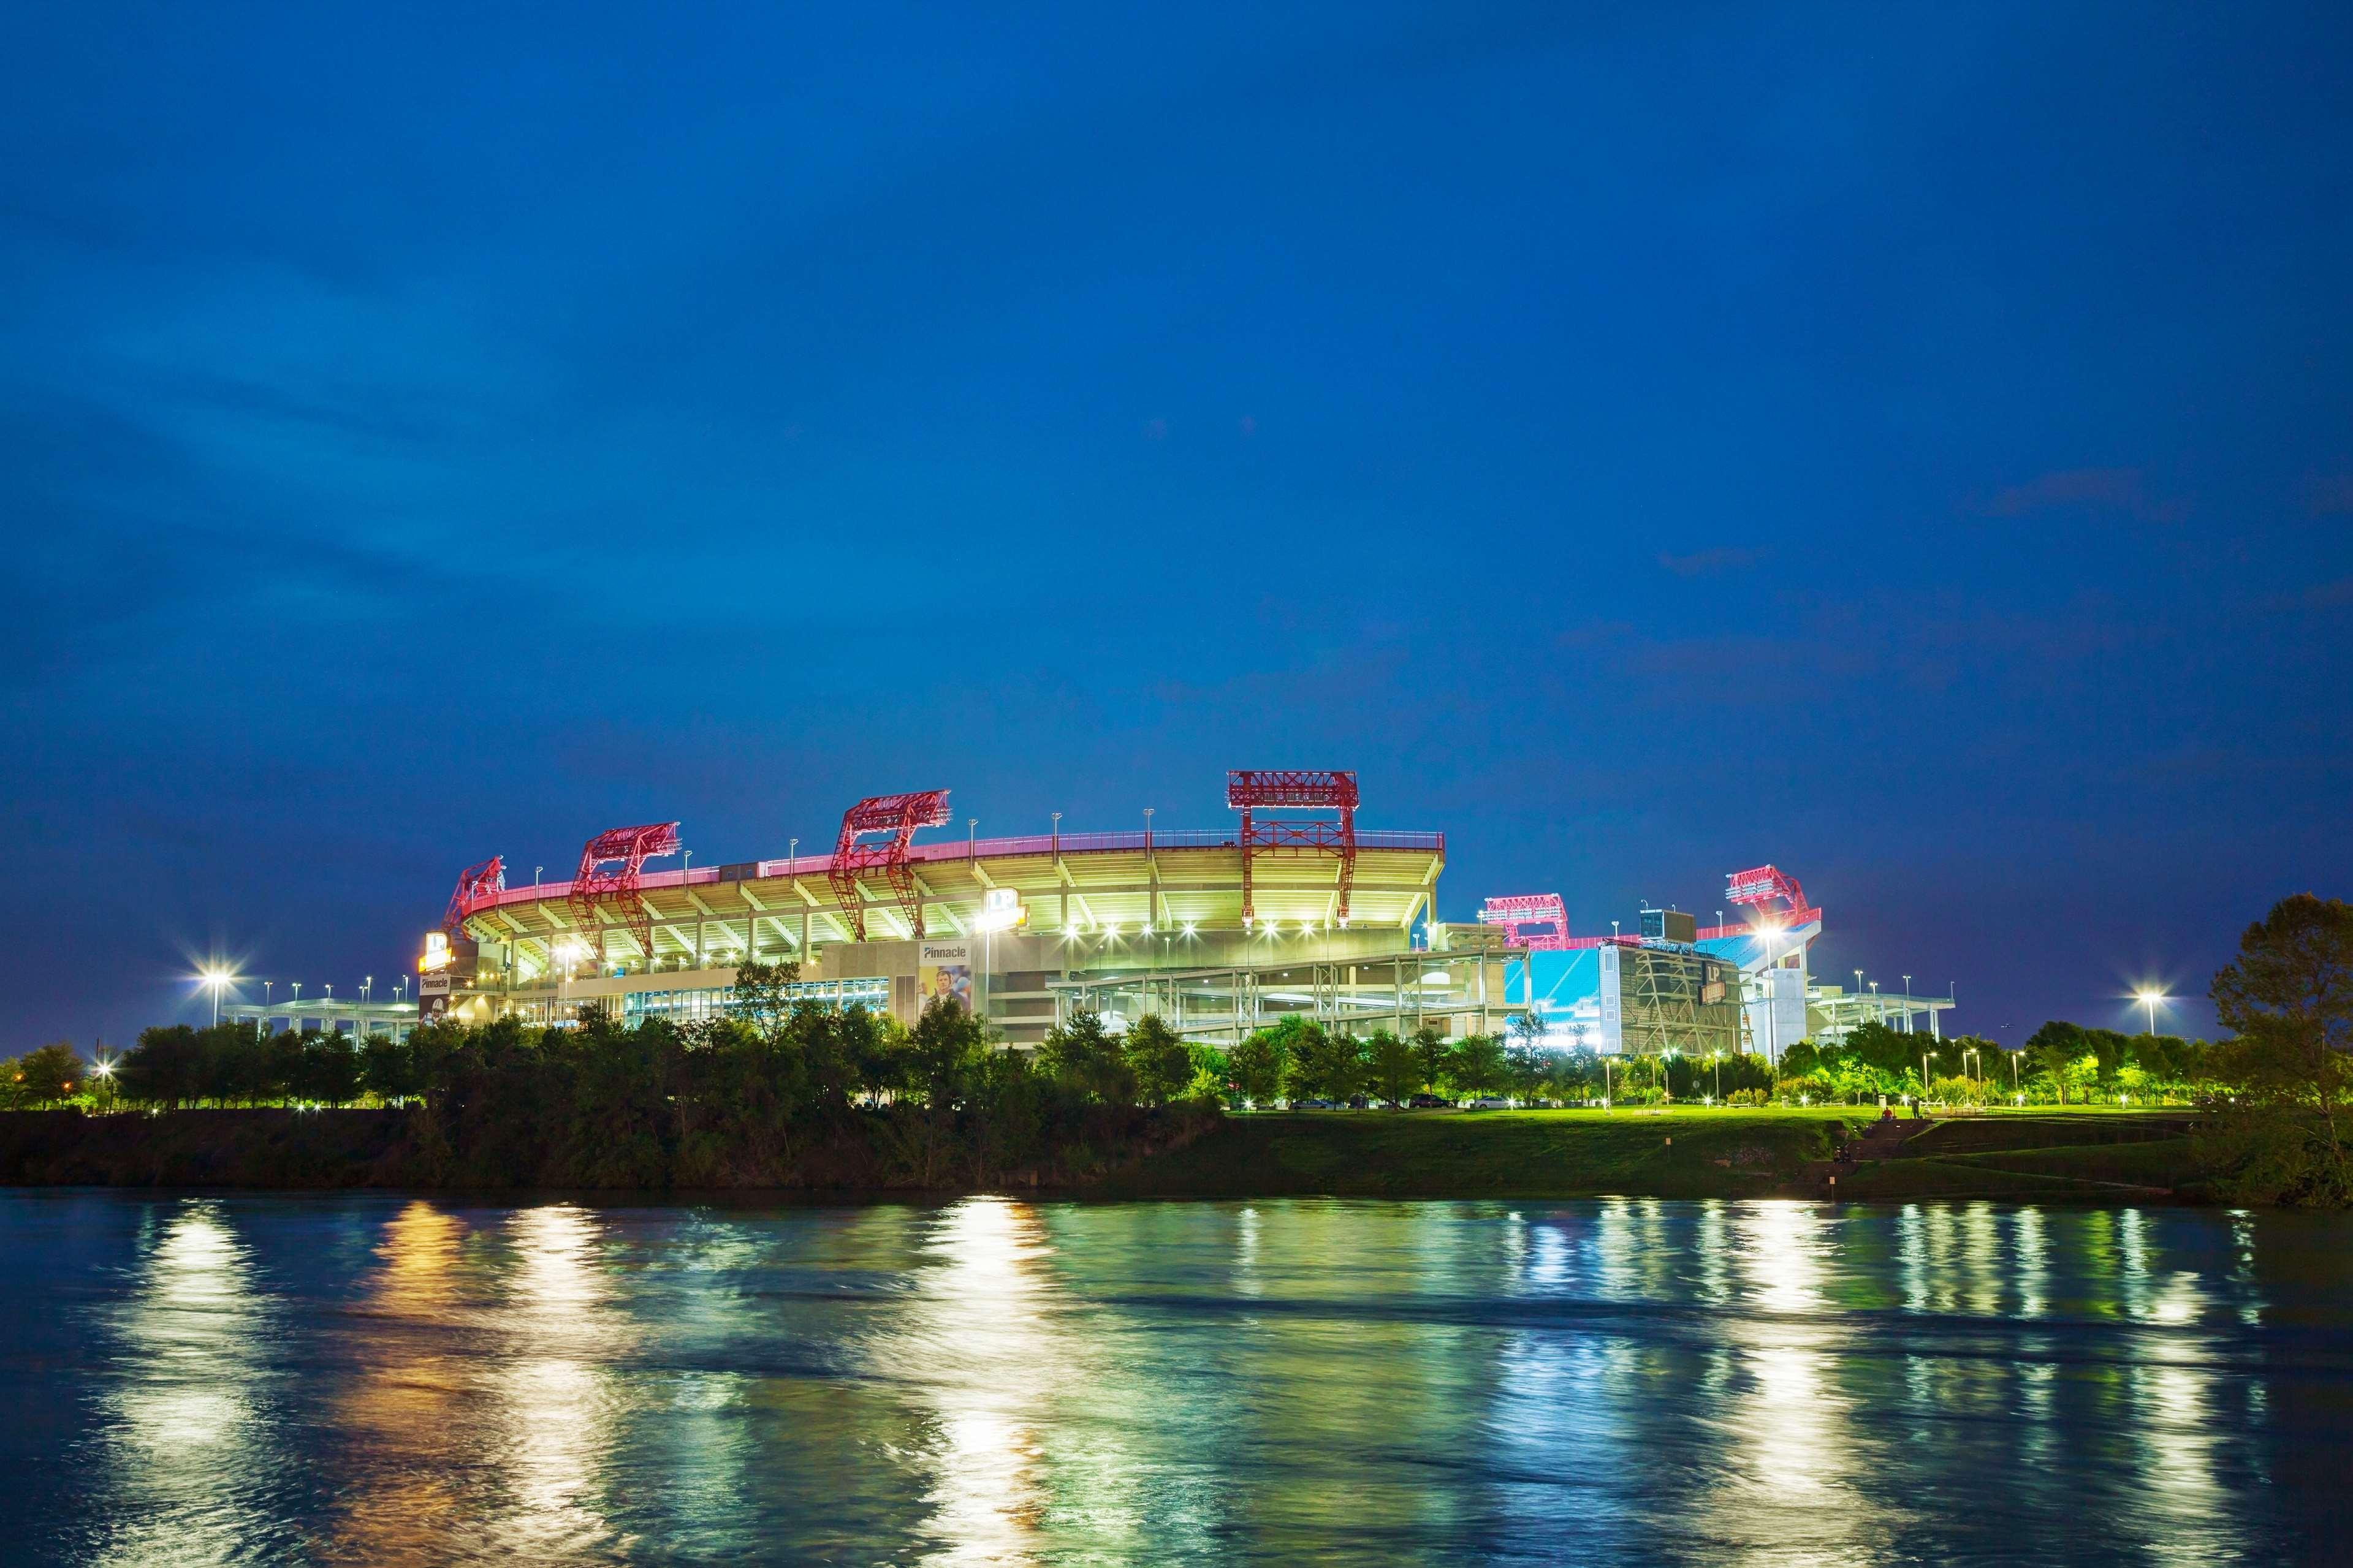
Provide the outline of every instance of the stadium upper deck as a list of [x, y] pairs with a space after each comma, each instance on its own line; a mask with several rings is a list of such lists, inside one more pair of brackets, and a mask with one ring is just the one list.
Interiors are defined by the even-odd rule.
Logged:
[[[835, 854], [639, 873], [634, 886], [641, 921], [623, 900], [578, 900], [578, 879], [532, 886], [462, 888], [453, 905], [457, 926], [476, 942], [511, 946], [523, 980], [573, 957], [628, 972], [807, 955], [829, 944], [865, 941], [972, 935], [999, 921], [1038, 933], [1099, 940], [1162, 934], [1220, 945], [1354, 929], [1395, 946], [1431, 909], [1446, 851], [1443, 833], [1357, 832], [1343, 908], [1341, 857], [1295, 846], [1246, 850], [1236, 829], [1219, 831], [1059, 834], [908, 845], [903, 866], [908, 894], [902, 898], [886, 868], [857, 868], [847, 900], [837, 890]], [[1244, 914], [1246, 857], [1250, 916]]]

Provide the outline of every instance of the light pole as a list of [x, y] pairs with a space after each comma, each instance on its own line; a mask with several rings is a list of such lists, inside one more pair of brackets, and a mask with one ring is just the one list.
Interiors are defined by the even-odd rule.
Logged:
[[2138, 993], [2136, 999], [2142, 1003], [2147, 1010], [2148, 1033], [2152, 1037], [2156, 1035], [2155, 1021], [2155, 1010], [2158, 1004], [2167, 999], [2163, 994], [2153, 990], [2145, 989]]
[[1152, 818], [1154, 815], [1154, 808], [1142, 808], [1145, 820], [1145, 847], [1148, 856], [1153, 850], [1153, 839]]
[[216, 966], [205, 969], [200, 977], [201, 983], [213, 993], [213, 1024], [216, 1027], [219, 1025], [222, 993], [234, 977], [227, 970]]
[[361, 998], [364, 1005], [369, 1002], [372, 991], [373, 975], [364, 976], [361, 988]]
[[1905, 995], [1906, 1005], [1905, 1014], [1906, 1033], [1913, 1032], [1912, 1019], [1913, 1016], [1910, 1002], [1910, 986], [1912, 976], [1908, 973], [1902, 976], [1905, 987]]
[[976, 818], [967, 818], [968, 835], [968, 859], [976, 861]]
[[797, 837], [789, 838], [788, 863], [797, 872]]
[[1059, 858], [1060, 854], [1060, 831], [1059, 825], [1063, 814], [1059, 811], [1051, 813], [1052, 824], [1051, 835], [1053, 854]]
[[542, 875], [544, 869], [543, 865], [534, 867], [534, 889], [541, 885]]

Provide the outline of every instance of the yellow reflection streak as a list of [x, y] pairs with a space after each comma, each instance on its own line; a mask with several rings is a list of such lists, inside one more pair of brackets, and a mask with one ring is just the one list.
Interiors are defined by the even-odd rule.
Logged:
[[386, 1224], [375, 1251], [381, 1266], [367, 1281], [351, 1336], [360, 1349], [361, 1373], [333, 1412], [353, 1447], [370, 1455], [366, 1485], [348, 1489], [338, 1498], [338, 1518], [319, 1551], [330, 1560], [396, 1564], [452, 1562], [468, 1556], [480, 1534], [465, 1505], [463, 1479], [475, 1458], [465, 1449], [469, 1374], [466, 1361], [449, 1352], [449, 1337], [459, 1326], [459, 1268], [469, 1226], [423, 1201], [413, 1201]]

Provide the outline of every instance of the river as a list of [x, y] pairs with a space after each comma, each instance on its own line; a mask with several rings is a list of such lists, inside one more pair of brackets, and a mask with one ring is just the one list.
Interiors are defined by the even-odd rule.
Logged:
[[2346, 1561], [2353, 1452], [2353, 1223], [2199, 1210], [1611, 1201], [1532, 1205], [1306, 1201], [1098, 1205], [977, 1198], [934, 1206], [803, 1207], [23, 1191], [0, 1193], [7, 1562], [83, 1563], [1546, 1562], [1589, 1563], [2194, 1563]]

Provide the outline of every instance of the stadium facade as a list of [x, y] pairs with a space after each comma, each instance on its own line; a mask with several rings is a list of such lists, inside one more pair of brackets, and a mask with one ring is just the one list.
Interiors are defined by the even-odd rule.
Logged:
[[[1779, 1050], [1799, 1039], [1833, 1037], [1868, 1015], [1905, 1028], [1951, 1005], [1943, 998], [1860, 1000], [1812, 981], [1807, 960], [1822, 921], [1794, 880], [1767, 866], [1729, 878], [1725, 900], [1746, 918], [1705, 929], [1675, 910], [1642, 910], [1632, 932], [1572, 937], [1556, 894], [1488, 899], [1478, 922], [1443, 922], [1436, 914], [1447, 846], [1442, 832], [1359, 830], [1356, 776], [1346, 772], [1249, 770], [1228, 775], [1229, 826], [1134, 833], [1050, 833], [1012, 838], [915, 838], [953, 824], [945, 790], [867, 798], [846, 812], [830, 853], [693, 867], [672, 822], [617, 828], [590, 838], [571, 880], [511, 887], [497, 857], [465, 870], [418, 963], [418, 1000], [380, 1022], [396, 1029], [422, 1016], [572, 1026], [592, 1012], [690, 1021], [719, 1013], [744, 962], [797, 963], [794, 994], [823, 1006], [863, 1005], [912, 1022], [933, 999], [952, 995], [987, 1018], [1009, 1046], [1028, 1047], [1081, 1009], [1103, 1014], [1115, 1027], [1153, 1014], [1186, 1036], [1228, 1042], [1290, 1013], [1357, 1030], [1436, 1028], [1448, 1036], [1517, 1032], [1608, 1054]], [[318, 1004], [230, 1011], [304, 1027]]]

